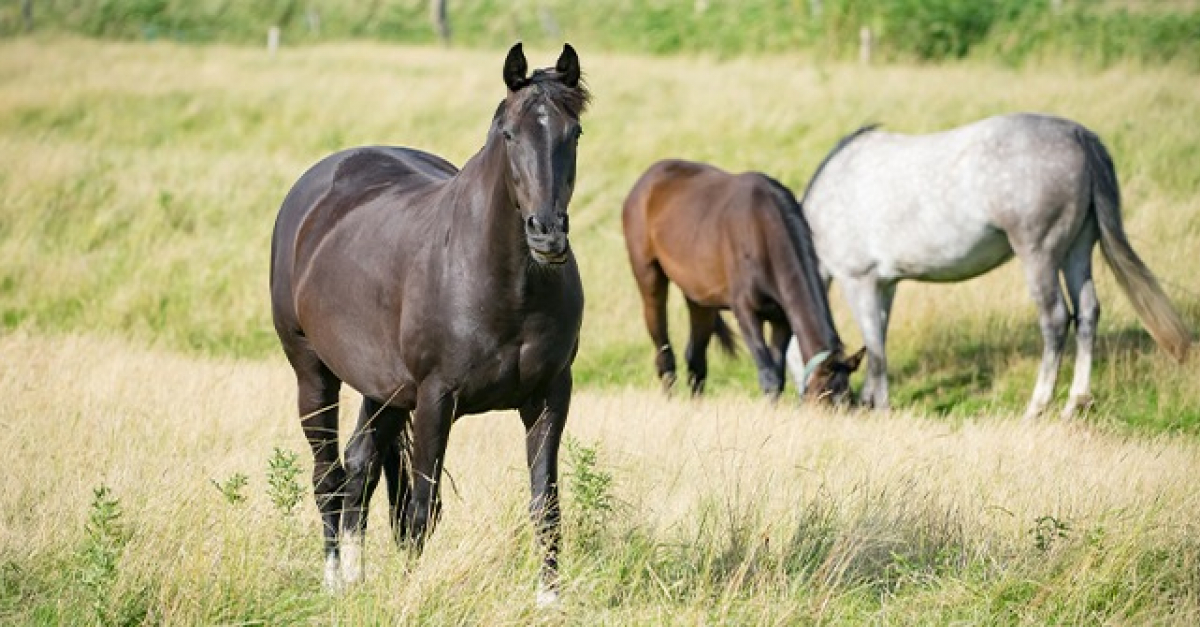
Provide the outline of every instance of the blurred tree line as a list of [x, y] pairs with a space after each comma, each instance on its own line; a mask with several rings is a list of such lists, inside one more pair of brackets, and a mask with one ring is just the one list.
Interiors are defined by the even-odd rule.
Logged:
[[873, 60], [936, 61], [971, 57], [989, 59], [1013, 65], [1044, 58], [1066, 58], [1103, 66], [1123, 60], [1151, 63], [1173, 62], [1200, 70], [1200, 0], [592, 0], [149, 0], [9, 0], [0, 6], [0, 36], [12, 36], [27, 32], [68, 32], [103, 38], [254, 44], [264, 42], [268, 28], [279, 27], [284, 45], [357, 39], [423, 44], [438, 42], [467, 46], [500, 47], [518, 39], [534, 44], [553, 45], [567, 39], [581, 47], [650, 54], [700, 53], [726, 57], [800, 51], [831, 60], [857, 58], [863, 37], [869, 32]]

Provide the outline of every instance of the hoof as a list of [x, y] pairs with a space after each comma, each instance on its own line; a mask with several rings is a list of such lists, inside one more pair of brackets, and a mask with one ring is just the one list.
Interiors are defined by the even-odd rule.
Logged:
[[1068, 401], [1061, 415], [1062, 419], [1071, 419], [1079, 417], [1087, 412], [1093, 407], [1094, 399], [1089, 393], [1088, 395], [1072, 396]]
[[676, 382], [677, 378], [676, 374], [673, 372], [664, 372], [660, 377], [661, 386], [664, 393], [670, 394]]

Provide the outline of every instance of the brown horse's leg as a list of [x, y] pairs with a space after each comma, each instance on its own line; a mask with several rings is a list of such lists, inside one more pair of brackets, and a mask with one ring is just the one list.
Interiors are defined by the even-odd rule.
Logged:
[[739, 323], [744, 341], [756, 364], [760, 386], [764, 394], [776, 400], [781, 392], [783, 383], [782, 368], [772, 359], [772, 351], [765, 341], [763, 331], [763, 319], [750, 307], [742, 302], [733, 306], [733, 311]]
[[776, 364], [781, 391], [786, 384], [786, 351], [788, 343], [791, 339], [792, 335], [792, 331], [790, 325], [786, 321], [780, 320], [773, 320], [770, 325], [771, 329], [770, 338], [770, 348], [772, 360]]
[[346, 475], [340, 463], [338, 436], [338, 399], [341, 382], [310, 350], [287, 350], [287, 354], [297, 377], [299, 413], [303, 430], [314, 457], [313, 483], [315, 500], [322, 519], [325, 557], [324, 585], [333, 590], [340, 585], [340, 572], [338, 536]]
[[362, 545], [367, 526], [369, 502], [379, 481], [383, 455], [396, 439], [396, 435], [406, 417], [405, 412], [364, 397], [358, 423], [345, 451], [345, 468], [347, 477], [342, 518], [341, 561], [343, 578], [346, 583], [353, 583], [362, 577]]
[[530, 513], [543, 554], [539, 588], [537, 600], [539, 605], [553, 604], [557, 599], [559, 587], [558, 570], [558, 556], [561, 540], [560, 522], [561, 518], [558, 485], [558, 451], [569, 408], [572, 385], [571, 373], [568, 369], [552, 383], [545, 397], [529, 401], [519, 409], [526, 431], [526, 446], [531, 488]]
[[694, 395], [700, 395], [703, 391], [707, 376], [707, 347], [716, 327], [716, 321], [718, 310], [701, 306], [690, 300], [687, 301], [690, 321], [690, 331], [688, 344], [685, 351], [685, 359], [688, 367], [690, 388]]
[[433, 529], [440, 514], [439, 486], [451, 424], [456, 411], [457, 398], [445, 385], [435, 384], [427, 380], [421, 384], [417, 396], [417, 402], [412, 421], [411, 471], [413, 475], [412, 492], [405, 508], [403, 529], [409, 534], [404, 540], [411, 542], [414, 549], [420, 552], [428, 535]]
[[657, 262], [652, 261], [644, 264], [635, 264], [634, 273], [638, 283], [643, 302], [643, 313], [645, 322], [656, 351], [655, 362], [658, 376], [665, 391], [670, 391], [676, 380], [676, 370], [675, 357], [669, 341], [666, 308], [669, 281]]

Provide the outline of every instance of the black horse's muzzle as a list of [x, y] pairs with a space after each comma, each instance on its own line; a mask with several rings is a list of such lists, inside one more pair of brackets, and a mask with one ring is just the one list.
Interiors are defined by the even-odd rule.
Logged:
[[569, 223], [566, 212], [556, 214], [555, 218], [548, 224], [534, 215], [530, 215], [525, 222], [525, 237], [534, 260], [541, 264], [556, 265], [564, 263], [568, 259], [569, 245], [568, 235]]

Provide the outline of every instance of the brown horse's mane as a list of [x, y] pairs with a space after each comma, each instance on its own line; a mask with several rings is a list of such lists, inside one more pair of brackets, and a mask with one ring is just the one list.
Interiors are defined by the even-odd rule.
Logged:
[[[811, 231], [800, 204], [790, 189], [777, 180], [770, 176], [763, 174], [763, 178], [769, 183], [779, 200], [778, 206], [786, 227], [787, 234], [790, 238], [802, 265], [815, 269], [819, 264], [815, 249], [812, 244]], [[840, 353], [843, 347], [840, 337], [836, 330], [829, 308], [825, 306], [822, 312], [819, 308], [817, 312], [826, 328], [816, 330], [821, 336], [821, 341], [828, 343], [831, 350]], [[827, 297], [823, 286], [818, 284], [809, 286], [813, 298]]]

